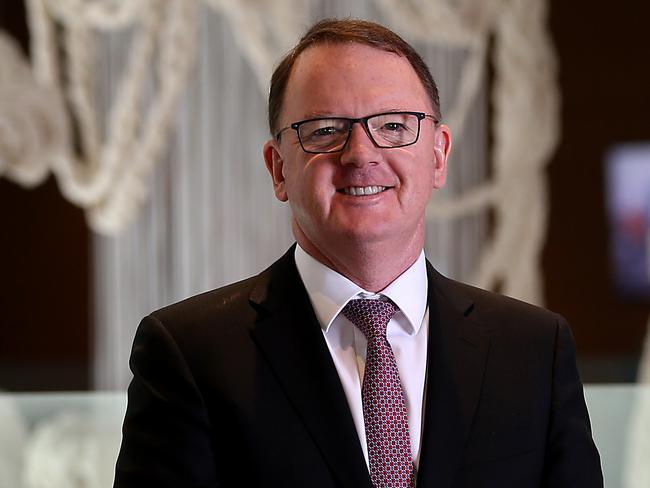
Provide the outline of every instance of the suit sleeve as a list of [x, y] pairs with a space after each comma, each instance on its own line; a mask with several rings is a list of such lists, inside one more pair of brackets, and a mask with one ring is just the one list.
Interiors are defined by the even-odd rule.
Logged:
[[543, 487], [552, 488], [594, 488], [603, 487], [603, 480], [599, 454], [592, 437], [591, 428], [582, 385], [576, 366], [575, 344], [569, 326], [561, 316], [558, 321], [553, 369], [552, 397], [548, 439], [545, 460], [545, 473]]
[[116, 466], [114, 488], [131, 488], [147, 486], [166, 487], [217, 487], [217, 473], [210, 434], [210, 424], [202, 398], [180, 349], [169, 332], [157, 318], [148, 315], [141, 323], [136, 334], [131, 355], [130, 366], [134, 376], [128, 390], [128, 404], [123, 427], [123, 439]]

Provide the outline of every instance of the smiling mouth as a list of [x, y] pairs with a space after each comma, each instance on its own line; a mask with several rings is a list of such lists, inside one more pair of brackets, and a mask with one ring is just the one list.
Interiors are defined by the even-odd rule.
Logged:
[[362, 196], [373, 195], [378, 194], [393, 187], [379, 186], [369, 186], [361, 187], [352, 186], [348, 187], [345, 187], [337, 190], [337, 192], [352, 196]]

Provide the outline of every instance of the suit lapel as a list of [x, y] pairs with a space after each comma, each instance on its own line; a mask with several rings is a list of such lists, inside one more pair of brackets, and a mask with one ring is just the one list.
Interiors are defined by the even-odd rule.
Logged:
[[342, 486], [372, 488], [365, 461], [347, 401], [335, 367], [305, 289], [295, 266], [293, 246], [283, 257], [261, 275], [250, 296], [250, 301], [258, 311], [259, 320], [255, 324], [250, 334], [262, 352], [297, 412], [336, 478]]
[[425, 416], [418, 479], [418, 486], [433, 486], [443, 488], [451, 486], [454, 474], [458, 468], [479, 397], [489, 346], [488, 333], [470, 319], [474, 304], [465, 291], [438, 273], [427, 263], [429, 286], [429, 337], [427, 363], [427, 379], [424, 410]]

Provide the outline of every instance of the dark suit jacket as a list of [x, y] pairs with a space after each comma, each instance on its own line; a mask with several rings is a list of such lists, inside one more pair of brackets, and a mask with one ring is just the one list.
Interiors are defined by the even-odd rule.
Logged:
[[[155, 312], [143, 320], [136, 335], [130, 363], [134, 378], [129, 388], [122, 446], [116, 468], [115, 487], [370, 487], [370, 479], [345, 395], [318, 323], [295, 266], [292, 249], [260, 275], [184, 301]], [[574, 343], [567, 323], [556, 314], [447, 279], [428, 266], [430, 321], [423, 434], [417, 487], [517, 488], [538, 487], [597, 488], [603, 485], [599, 457], [593, 442], [581, 384], [576, 369]]]

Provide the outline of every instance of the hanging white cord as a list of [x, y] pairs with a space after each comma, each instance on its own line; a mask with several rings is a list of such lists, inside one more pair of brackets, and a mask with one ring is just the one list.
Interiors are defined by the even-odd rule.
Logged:
[[48, 175], [50, 171], [48, 160], [49, 155], [63, 151], [68, 147], [66, 113], [60, 99], [54, 89], [37, 83], [17, 44], [8, 36], [0, 31], [0, 176], [4, 176], [26, 187], [32, 187], [41, 183]]
[[119, 29], [133, 24], [145, 11], [156, 7], [151, 0], [103, 0], [99, 1], [77, 0], [41, 0], [45, 5], [49, 13], [54, 20], [66, 26], [82, 26], [94, 30], [106, 31]]
[[[92, 161], [78, 160], [71, 155], [61, 155], [54, 168], [63, 193], [67, 198], [81, 206], [86, 207], [97, 204], [107, 193], [119, 190], [114, 184], [119, 170], [126, 170], [132, 162], [129, 151], [132, 145], [132, 139], [137, 137], [139, 116], [142, 108], [142, 98], [147, 80], [164, 5], [162, 1], [158, 1], [154, 9], [147, 11], [140, 20], [140, 28], [136, 30], [128, 62], [113, 105], [110, 109], [107, 133], [107, 138], [99, 153], [94, 155], [101, 163], [93, 167]], [[89, 99], [83, 95], [90, 89], [78, 82], [70, 87], [71, 98], [83, 102]], [[74, 45], [69, 53], [70, 57], [79, 59], [84, 57], [85, 47]], [[86, 106], [80, 112], [92, 112], [91, 106]], [[70, 63], [70, 69], [74, 69], [75, 63]], [[77, 79], [71, 75], [71, 80]]]
[[[139, 138], [127, 141], [130, 157], [126, 163], [129, 169], [121, 172], [116, 179], [110, 193], [100, 202], [89, 209], [89, 219], [91, 226], [101, 232], [108, 233], [116, 232], [123, 226], [125, 221], [130, 220], [146, 197], [148, 190], [147, 179], [165, 149], [165, 145], [176, 105], [193, 61], [197, 34], [196, 15], [196, 3], [188, 0], [176, 1], [167, 8], [164, 30], [160, 33], [160, 51], [157, 68], [159, 87], [158, 94], [152, 102], [144, 120]], [[112, 127], [118, 134], [129, 135], [128, 130], [124, 130], [124, 124], [118, 123], [121, 118], [117, 118]]]
[[[52, 155], [50, 163], [66, 198], [88, 209], [89, 222], [95, 230], [106, 233], [117, 232], [130, 220], [146, 197], [148, 184], [146, 180], [164, 147], [166, 131], [192, 59], [197, 26], [193, 15], [199, 0], [142, 0], [136, 3], [113, 0], [90, 2], [79, 0], [28, 0], [31, 28], [34, 32], [34, 69], [41, 81], [60, 91], [53, 22], [58, 22], [65, 27], [64, 47], [68, 56], [66, 84], [72, 113], [79, 128], [82, 153], [75, 157], [71, 151]], [[517, 186], [529, 188], [527, 193], [545, 200], [545, 184], [537, 190], [542, 167], [556, 142], [549, 115], [557, 106], [552, 68], [531, 73], [529, 67], [539, 62], [552, 65], [547, 40], [535, 34], [544, 30], [543, 0], [515, 1], [490, 2], [431, 0], [411, 0], [398, 3], [375, 0], [379, 8], [389, 14], [415, 37], [467, 49], [468, 56], [463, 70], [456, 100], [450, 107], [448, 120], [458, 139], [484, 74], [489, 33], [495, 34], [497, 77], [493, 98], [498, 118], [495, 122], [494, 179], [449, 201], [432, 201], [427, 214], [429, 218], [455, 218], [493, 206], [501, 227], [509, 227], [514, 223], [530, 227], [531, 217], [537, 227], [528, 234], [538, 241], [544, 234], [545, 216], [538, 210], [522, 219], [526, 212], [542, 208], [538, 202], [529, 202], [515, 216], [500, 203], [512, 197], [513, 175], [517, 175]], [[282, 0], [272, 6], [263, 1], [235, 2], [224, 0], [202, 0], [231, 19], [240, 46], [249, 59], [262, 87], [266, 87], [271, 64], [302, 30], [300, 1]], [[135, 26], [132, 51], [109, 116], [106, 141], [98, 136], [96, 109], [92, 102], [92, 31], [117, 29], [128, 25]], [[497, 229], [493, 245], [488, 247], [476, 280], [487, 285], [504, 275], [503, 266], [496, 264], [512, 247], [504, 231]], [[144, 107], [143, 88], [147, 82], [155, 50], [171, 52], [158, 58], [159, 93], [153, 98], [146, 121], [139, 120]], [[533, 287], [522, 298], [541, 302], [541, 292]], [[536, 138], [523, 156], [515, 143]], [[520, 123], [523, 109], [537, 131], [523, 134], [531, 124]], [[511, 89], [524, 86], [528, 92], [517, 98], [510, 95]], [[522, 55], [533, 63], [516, 66]], [[540, 244], [531, 242], [524, 249], [538, 249]], [[547, 94], [540, 98], [537, 90]]]

